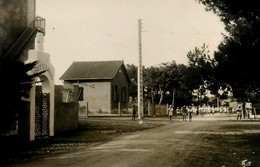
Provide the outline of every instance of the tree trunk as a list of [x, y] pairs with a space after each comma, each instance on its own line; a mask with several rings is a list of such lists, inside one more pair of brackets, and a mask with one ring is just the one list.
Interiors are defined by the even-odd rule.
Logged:
[[161, 89], [161, 87], [159, 89], [160, 91], [160, 93], [161, 97], [160, 95], [159, 107], [163, 99], [163, 93]]

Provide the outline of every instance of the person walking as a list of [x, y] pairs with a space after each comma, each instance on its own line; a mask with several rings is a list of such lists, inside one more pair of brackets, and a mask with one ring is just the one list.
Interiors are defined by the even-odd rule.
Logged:
[[241, 120], [242, 116], [242, 111], [241, 106], [237, 106], [239, 107], [236, 109], [237, 116], [237, 120]]
[[135, 120], [135, 116], [137, 109], [137, 108], [136, 104], [133, 104], [133, 111], [132, 116], [132, 120]]
[[173, 112], [173, 108], [171, 104], [168, 110], [170, 120], [172, 120]]
[[186, 121], [187, 111], [187, 110], [186, 106], [183, 106], [182, 109], [183, 121]]
[[188, 112], [189, 121], [192, 121], [192, 109], [190, 108]]

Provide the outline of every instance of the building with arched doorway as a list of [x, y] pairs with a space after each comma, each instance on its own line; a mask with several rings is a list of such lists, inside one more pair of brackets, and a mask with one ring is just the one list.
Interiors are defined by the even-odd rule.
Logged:
[[[0, 63], [5, 62], [1, 60], [11, 59], [16, 61], [28, 63], [36, 61], [38, 62], [35, 68], [28, 73], [33, 74], [43, 71], [46, 71], [34, 79], [29, 99], [23, 98], [22, 106], [16, 106], [11, 109], [7, 109], [0, 122], [4, 122], [6, 130], [18, 127], [18, 130], [20, 135], [27, 140], [33, 140], [39, 136], [54, 136], [54, 69], [50, 62], [50, 55], [43, 51], [43, 37], [45, 34], [45, 19], [36, 16], [36, 0], [1, 0], [0, 5]], [[40, 80], [41, 86], [40, 92], [36, 92], [36, 82]], [[11, 67], [3, 70], [7, 71], [11, 68], [18, 70], [16, 67]], [[5, 82], [1, 82], [1, 88], [5, 87]], [[9, 92], [5, 90], [6, 98]], [[18, 105], [14, 102], [13, 106]], [[37, 40], [35, 45], [35, 36]], [[13, 105], [11, 101], [9, 106]], [[17, 119], [18, 121], [18, 126], [17, 125]], [[0, 67], [2, 67], [1, 63]], [[0, 127], [2, 127], [1, 123]]]
[[[44, 51], [43, 43], [44, 41], [44, 37], [43, 33], [37, 33], [36, 38], [36, 46], [34, 50], [29, 50], [28, 58], [26, 63], [37, 61], [38, 63], [34, 69], [29, 73], [33, 74], [45, 71], [44, 73], [40, 75], [35, 78], [30, 92], [30, 128], [29, 126], [30, 132], [30, 140], [33, 140], [38, 137], [39, 138], [46, 137], [54, 135], [54, 98], [55, 88], [54, 79], [55, 71], [50, 61], [50, 55]], [[36, 89], [37, 83], [39, 83], [38, 86], [39, 89]]]

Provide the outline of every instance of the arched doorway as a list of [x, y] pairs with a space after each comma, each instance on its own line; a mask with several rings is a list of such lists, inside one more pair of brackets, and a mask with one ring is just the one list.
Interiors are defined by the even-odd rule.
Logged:
[[29, 122], [30, 120], [29, 131], [30, 141], [34, 140], [38, 138], [46, 137], [54, 135], [54, 86], [55, 88], [54, 81], [54, 72], [55, 74], [54, 68], [50, 62], [50, 54], [43, 52], [43, 44], [44, 38], [42, 33], [38, 33], [36, 37], [36, 45], [35, 50], [30, 50], [29, 53], [27, 62], [32, 62], [37, 61], [38, 63], [35, 68], [30, 72], [33, 74], [38, 73], [42, 71], [46, 71], [43, 74], [35, 78], [30, 93], [30, 114]]
[[44, 138], [49, 136], [49, 125], [50, 105], [50, 84], [46, 76], [41, 76], [36, 78], [35, 93], [35, 138]]

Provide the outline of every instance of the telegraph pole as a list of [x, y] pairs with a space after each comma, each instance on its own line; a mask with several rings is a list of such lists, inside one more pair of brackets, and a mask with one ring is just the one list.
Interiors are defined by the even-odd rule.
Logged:
[[142, 57], [142, 35], [141, 37], [142, 29], [142, 20], [140, 19], [138, 19], [138, 29], [139, 45], [139, 53], [138, 70], [138, 119], [141, 120], [143, 119], [143, 74]]

